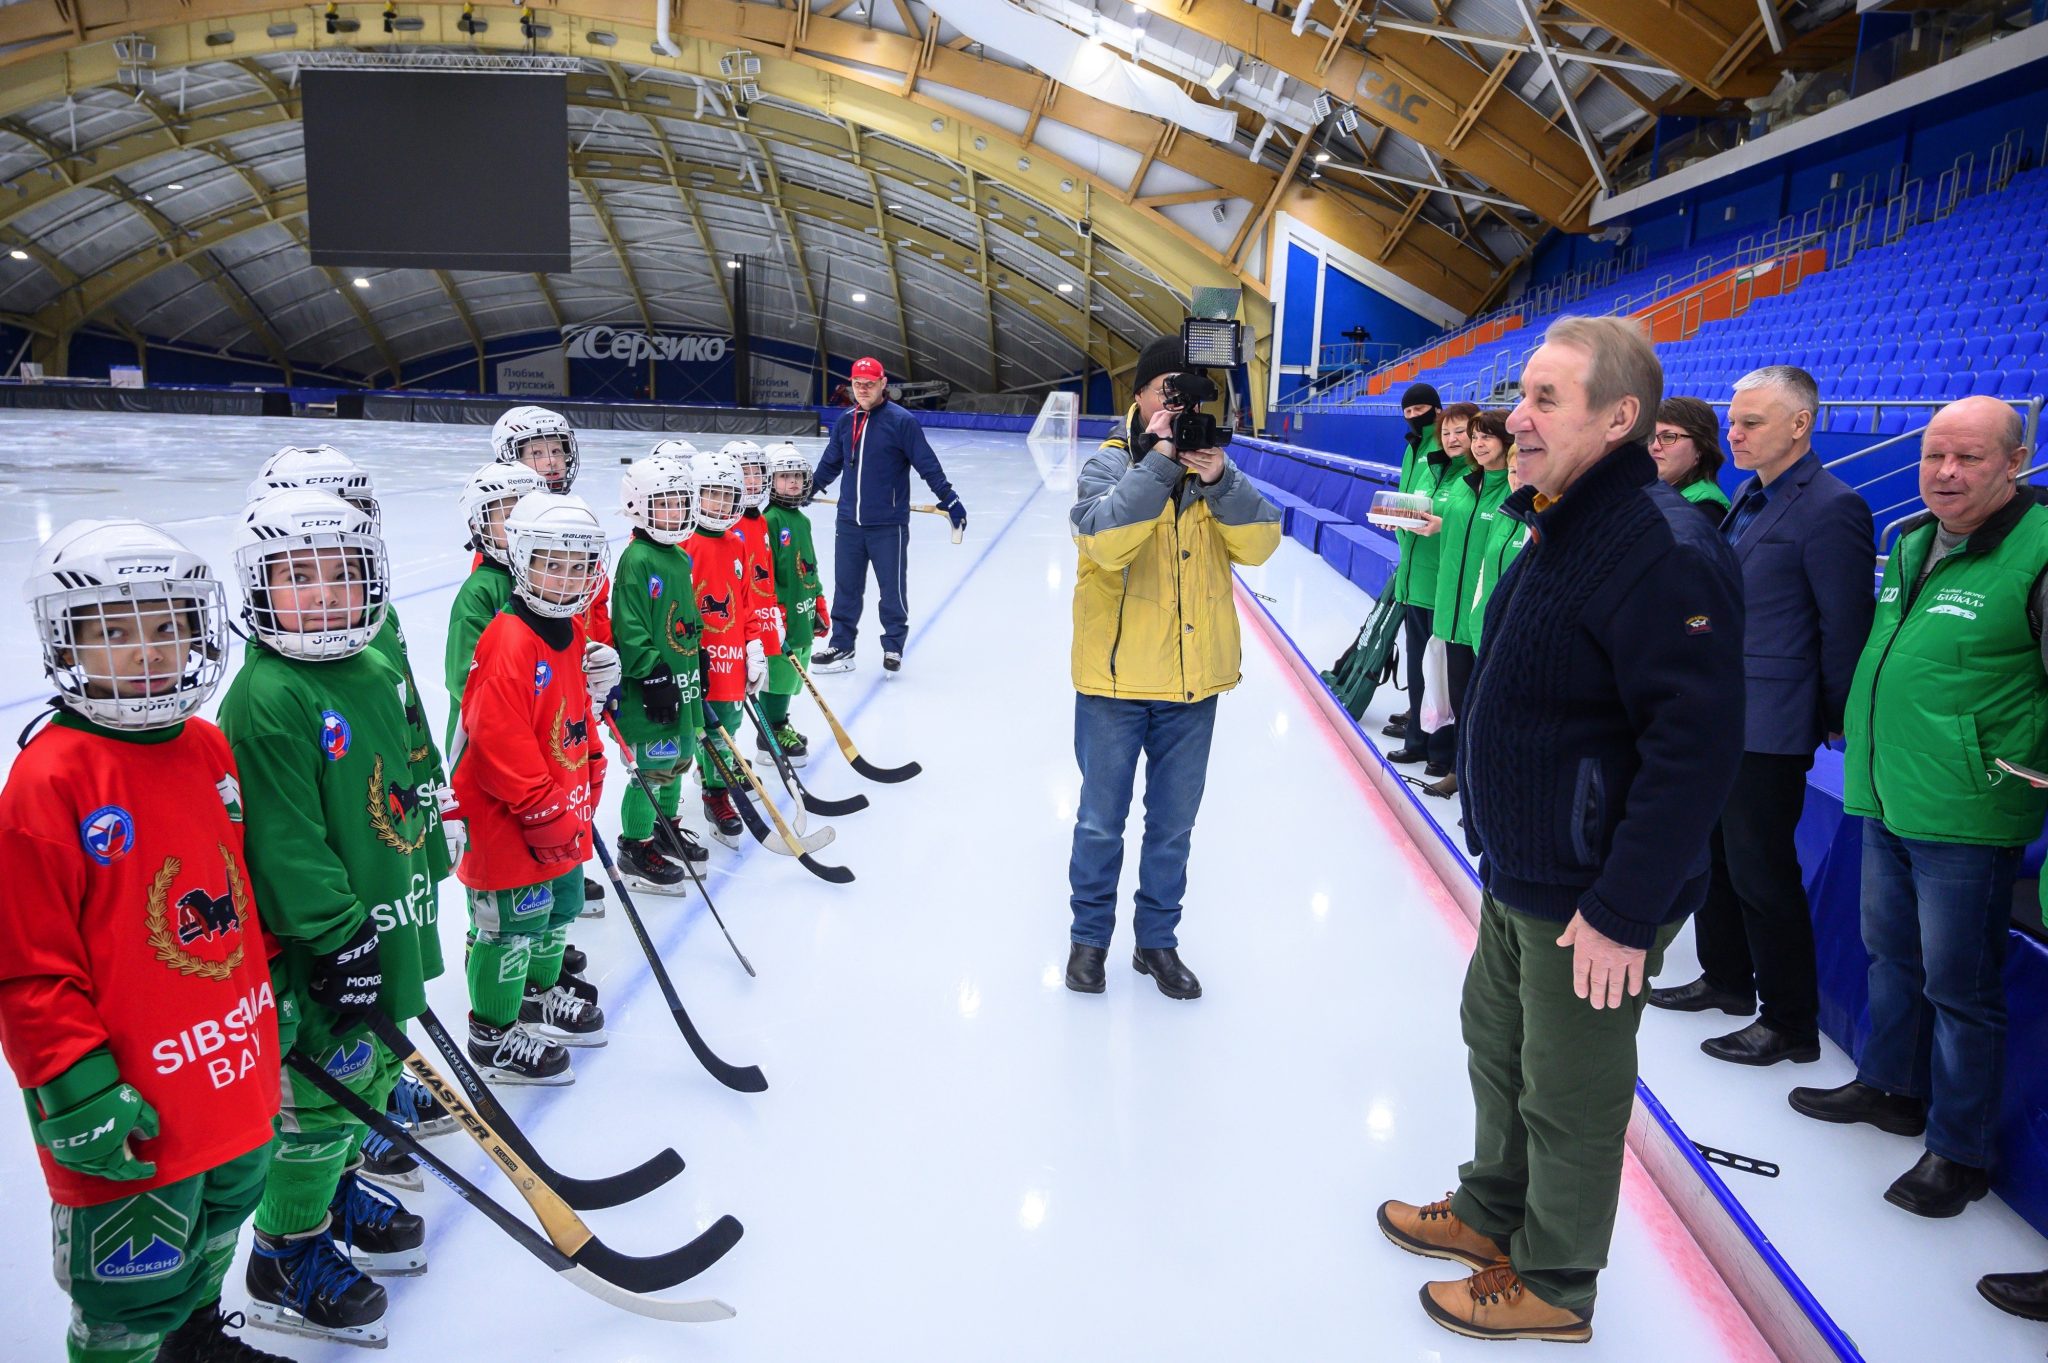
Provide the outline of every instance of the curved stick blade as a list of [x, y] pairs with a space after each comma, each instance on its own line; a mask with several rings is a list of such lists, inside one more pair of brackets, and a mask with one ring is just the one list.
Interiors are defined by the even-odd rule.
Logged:
[[681, 1323], [709, 1323], [733, 1318], [737, 1312], [730, 1305], [715, 1299], [675, 1301], [639, 1296], [608, 1283], [589, 1269], [571, 1262], [557, 1273], [560, 1278], [592, 1296], [618, 1308], [648, 1318]]
[[714, 1224], [684, 1246], [653, 1257], [626, 1256], [593, 1237], [569, 1258], [572, 1262], [625, 1291], [640, 1295], [661, 1291], [701, 1274], [726, 1254], [744, 1234], [741, 1224], [730, 1215], [722, 1215]]
[[902, 783], [922, 773], [921, 765], [914, 761], [900, 766], [888, 768], [877, 767], [856, 752], [850, 759], [850, 764], [857, 773], [870, 781], [887, 784]]
[[807, 854], [798, 858], [800, 864], [821, 879], [833, 884], [844, 884], [852, 882], [856, 877], [848, 868], [821, 863]]
[[812, 813], [825, 817], [837, 817], [861, 811], [869, 807], [870, 802], [863, 793], [845, 799], [829, 800], [817, 796], [801, 786], [803, 806]]

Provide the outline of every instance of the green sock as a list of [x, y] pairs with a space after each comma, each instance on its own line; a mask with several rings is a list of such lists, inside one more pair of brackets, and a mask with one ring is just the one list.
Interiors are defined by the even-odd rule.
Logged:
[[134, 1332], [121, 1325], [85, 1321], [74, 1305], [66, 1337], [66, 1352], [68, 1363], [154, 1363], [165, 1337], [160, 1334]]
[[255, 1217], [256, 1228], [271, 1236], [302, 1234], [315, 1229], [326, 1219], [343, 1170], [354, 1156], [361, 1132], [347, 1128], [329, 1128], [311, 1132], [284, 1132], [279, 1137]]
[[566, 926], [550, 928], [533, 939], [527, 972], [527, 981], [542, 990], [552, 988], [559, 980], [568, 931]]
[[771, 729], [779, 729], [786, 723], [791, 708], [792, 696], [765, 692], [757, 698], [758, 706], [763, 717], [768, 723]]
[[622, 798], [620, 825], [622, 838], [632, 841], [645, 841], [653, 836], [655, 817], [654, 807], [643, 793], [640, 784], [629, 779]]
[[678, 768], [675, 779], [658, 788], [656, 792], [658, 804], [662, 814], [671, 820], [675, 819], [679, 811], [683, 784], [681, 777], [688, 769], [687, 765]]
[[[467, 974], [472, 1009], [477, 1017], [496, 1027], [507, 1027], [516, 1020], [525, 982], [529, 974], [534, 939], [523, 935], [479, 931], [468, 959]], [[555, 961], [559, 968], [559, 947]]]

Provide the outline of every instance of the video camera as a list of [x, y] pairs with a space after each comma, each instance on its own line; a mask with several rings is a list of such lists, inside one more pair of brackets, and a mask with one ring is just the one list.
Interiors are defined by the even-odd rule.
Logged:
[[[1182, 369], [1165, 379], [1165, 401], [1175, 412], [1171, 437], [1178, 452], [1226, 447], [1231, 439], [1231, 397], [1227, 383], [1223, 389], [1204, 371], [1213, 366], [1229, 371], [1243, 362], [1242, 326], [1237, 322], [1217, 319], [1188, 318], [1181, 327]], [[1201, 408], [1221, 396], [1225, 402], [1223, 422]]]

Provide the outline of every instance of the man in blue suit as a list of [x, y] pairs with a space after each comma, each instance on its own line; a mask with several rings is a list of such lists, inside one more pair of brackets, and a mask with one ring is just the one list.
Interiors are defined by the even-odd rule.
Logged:
[[846, 471], [849, 485], [840, 495], [835, 533], [835, 564], [829, 646], [811, 657], [811, 670], [820, 673], [851, 671], [869, 568], [873, 567], [879, 588], [884, 670], [898, 673], [907, 637], [907, 543], [910, 512], [908, 472], [915, 468], [956, 530], [964, 529], [967, 514], [913, 414], [887, 399], [886, 376], [879, 360], [863, 356], [851, 369], [851, 389], [856, 405], [838, 419], [815, 472], [814, 487], [821, 493]]
[[1652, 990], [1650, 1002], [1660, 1008], [1748, 1015], [1761, 999], [1759, 1020], [1733, 1033], [1701, 1043], [1708, 1056], [1754, 1066], [1819, 1059], [1814, 936], [1794, 836], [1816, 747], [1843, 729], [1843, 709], [1873, 615], [1873, 518], [1864, 499], [1822, 466], [1811, 440], [1819, 404], [1816, 382], [1804, 369], [1770, 365], [1738, 380], [1729, 414], [1729, 442], [1736, 464], [1753, 475], [1738, 491], [1720, 529], [1742, 568], [1745, 605], [1745, 725], [1741, 771], [1712, 838], [1712, 873], [1707, 900], [1694, 921], [1702, 977], [1684, 986]]

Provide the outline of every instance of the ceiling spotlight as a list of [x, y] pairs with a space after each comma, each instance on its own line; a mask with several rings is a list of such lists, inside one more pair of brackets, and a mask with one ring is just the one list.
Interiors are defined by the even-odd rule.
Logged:
[[1058, 291], [1063, 294], [1069, 294], [1073, 292], [1074, 287], [1071, 282], [1061, 281], [1058, 285]]
[[936, 117], [931, 120], [930, 126], [933, 132], [943, 132], [945, 124], [943, 117]]
[[852, 302], [856, 304], [864, 304], [867, 300], [867, 293], [856, 291], [850, 295]]
[[729, 259], [726, 263], [728, 270], [736, 270], [740, 268], [740, 262], [736, 259]]
[[180, 191], [185, 187], [179, 183], [171, 183], [165, 187], [169, 191]]
[[29, 259], [28, 252], [19, 248], [14, 248], [9, 251], [9, 256], [16, 261], [25, 261]]
[[977, 135], [973, 140], [973, 146], [976, 151], [986, 151], [987, 147], [987, 140], [985, 136]]
[[1318, 180], [1323, 177], [1320, 169], [1312, 169], [1308, 178], [1311, 181]]
[[367, 277], [361, 276], [357, 276], [352, 279], [353, 286], [358, 289], [367, 290], [370, 286], [370, 282]]
[[1318, 150], [1314, 156], [1314, 161], [1319, 164], [1328, 163], [1332, 158], [1330, 153], [1326, 150]]

